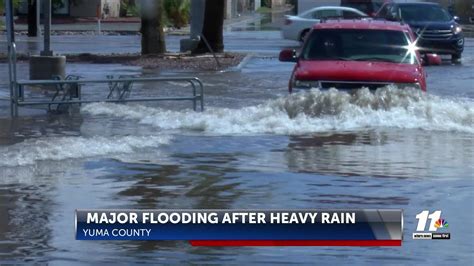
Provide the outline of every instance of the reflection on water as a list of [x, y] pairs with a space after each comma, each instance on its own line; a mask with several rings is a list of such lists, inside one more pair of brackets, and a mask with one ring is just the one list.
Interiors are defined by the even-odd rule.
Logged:
[[[336, 134], [332, 135], [299, 136], [291, 137], [285, 156], [288, 161], [288, 166], [291, 171], [326, 174], [334, 174], [343, 176], [366, 175], [381, 177], [411, 178], [415, 176], [437, 178], [449, 178], [455, 176], [472, 176], [473, 154], [474, 140], [470, 134], [457, 134], [438, 132], [434, 133], [406, 130], [391, 130], [390, 132], [378, 131], [370, 131], [363, 134], [357, 133]], [[444, 142], [449, 138], [449, 144]]]
[[57, 115], [53, 115], [37, 117], [19, 117], [15, 119], [5, 118], [0, 118], [0, 145], [7, 145], [20, 142], [30, 138], [35, 138], [47, 136], [49, 137], [58, 136], [78, 136], [80, 133], [80, 127], [82, 123], [82, 117], [76, 113], [68, 116]]
[[[407, 240], [406, 246], [388, 257], [384, 249], [365, 249], [362, 256], [360, 249], [342, 248], [278, 248], [279, 252], [272, 248], [194, 248], [183, 242], [79, 242], [73, 240], [73, 210], [79, 208], [317, 208], [403, 208], [407, 217], [414, 217], [421, 206], [450, 209], [439, 204], [440, 193], [456, 193], [456, 197], [447, 198], [443, 201], [462, 205], [468, 209], [472, 195], [472, 153], [473, 141], [470, 135], [414, 130], [370, 130], [358, 132], [322, 133], [299, 136], [255, 136], [251, 137], [174, 136], [172, 145], [158, 147], [165, 156], [161, 159], [152, 150], [137, 156], [119, 157], [113, 160], [88, 158], [59, 161], [42, 161], [33, 166], [7, 167], [1, 178], [9, 177], [0, 191], [0, 223], [1, 259], [20, 262], [24, 260], [62, 262], [69, 261], [97, 263], [119, 260], [126, 263], [158, 261], [178, 263], [191, 260], [200, 263], [216, 261], [291, 262], [307, 263], [317, 258], [329, 263], [351, 255], [353, 263], [366, 264], [376, 261], [420, 261], [420, 257], [429, 258], [434, 251]], [[443, 248], [456, 252], [465, 249], [469, 238], [459, 238]], [[473, 217], [471, 212], [457, 215], [448, 212], [451, 224]], [[415, 219], [407, 219], [406, 227], [413, 231]], [[458, 256], [461, 262], [470, 257], [467, 252]], [[416, 254], [406, 253], [411, 249], [417, 250]], [[431, 191], [421, 195], [418, 191]], [[443, 186], [443, 192], [437, 190]]]
[[24, 261], [37, 262], [46, 260], [46, 254], [56, 249], [49, 244], [52, 236], [48, 225], [51, 212], [54, 208], [54, 204], [49, 194], [54, 188], [43, 185], [3, 185], [0, 189], [0, 229], [0, 258], [14, 261], [20, 258]]
[[[228, 204], [232, 202], [241, 193], [233, 191], [238, 183], [233, 183], [228, 179], [222, 184], [224, 178], [228, 175], [238, 171], [229, 167], [219, 167], [220, 164], [226, 164], [222, 161], [215, 163], [190, 163], [191, 167], [183, 169], [183, 165], [165, 165], [157, 167], [152, 167], [142, 168], [138, 165], [131, 165], [126, 168], [133, 171], [147, 171], [141, 174], [135, 174], [134, 178], [137, 182], [120, 192], [117, 196], [134, 199], [135, 204], [130, 208], [168, 208], [181, 207], [183, 203], [187, 203], [189, 208], [198, 208], [196, 209], [210, 208], [225, 209], [230, 207]], [[188, 155], [176, 155], [177, 159], [186, 165], [186, 161], [195, 159], [193, 158], [186, 158]], [[200, 158], [206, 155], [201, 155], [195, 155]]]

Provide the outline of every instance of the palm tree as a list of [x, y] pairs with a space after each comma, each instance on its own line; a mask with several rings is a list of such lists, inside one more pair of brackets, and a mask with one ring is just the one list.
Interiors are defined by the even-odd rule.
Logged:
[[141, 0], [141, 30], [140, 28], [141, 35], [141, 51], [143, 55], [148, 54], [162, 54], [166, 52], [165, 37], [163, 29], [163, 5], [162, 0]]
[[[224, 48], [223, 39], [223, 33], [224, 11], [224, 0], [206, 0], [205, 4], [204, 21], [202, 34], [208, 42], [213, 52], [223, 52]], [[203, 53], [210, 52], [208, 48], [203, 39], [202, 38], [197, 47], [193, 52], [196, 53]]]
[[28, 30], [28, 36], [31, 37], [36, 37], [37, 35], [37, 28], [38, 26], [36, 22], [37, 18], [37, 12], [36, 14], [37, 4], [38, 0], [28, 0], [28, 12], [27, 16]]

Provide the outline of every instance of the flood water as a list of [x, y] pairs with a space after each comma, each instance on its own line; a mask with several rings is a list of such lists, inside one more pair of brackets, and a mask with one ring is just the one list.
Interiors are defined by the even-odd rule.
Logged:
[[[473, 261], [474, 126], [473, 59], [468, 57], [461, 66], [428, 67], [430, 92], [426, 94], [411, 90], [382, 89], [373, 94], [363, 90], [353, 95], [335, 91], [316, 91], [288, 96], [286, 88], [292, 65], [278, 63], [275, 58], [255, 58], [240, 72], [197, 74], [206, 85], [206, 112], [192, 112], [190, 103], [171, 104], [121, 105], [100, 103], [85, 105], [68, 114], [47, 114], [41, 110], [21, 109], [22, 117], [13, 120], [8, 117], [8, 105], [1, 101], [0, 145], [0, 263], [45, 262], [52, 264], [98, 263], [219, 263], [353, 263], [359, 265], [390, 264], [431, 264], [466, 265]], [[355, 208], [402, 208], [404, 212], [404, 239], [402, 247], [370, 248], [348, 247], [269, 247], [217, 248], [191, 247], [187, 242], [123, 242], [105, 241], [91, 242], [74, 240], [74, 210], [85, 208], [171, 208], [198, 209], [202, 208], [275, 209], [300, 208], [308, 209]], [[415, 215], [424, 210], [442, 210], [442, 217], [449, 222], [451, 241], [415, 241], [410, 238], [416, 227]], [[103, 73], [151, 75], [159, 74], [133, 67], [112, 65], [72, 65], [67, 69], [71, 73], [80, 73], [87, 78], [99, 77]], [[156, 91], [187, 90], [176, 83], [161, 86], [135, 86], [134, 93], [148, 95]], [[87, 95], [103, 93], [103, 87], [93, 87], [83, 92]], [[21, 64], [18, 72], [27, 75], [27, 65]]]

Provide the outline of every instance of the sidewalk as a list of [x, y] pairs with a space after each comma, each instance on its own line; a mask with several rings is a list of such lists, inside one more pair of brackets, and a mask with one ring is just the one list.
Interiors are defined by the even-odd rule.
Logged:
[[474, 24], [465, 24], [461, 25], [463, 29], [465, 37], [468, 37], [473, 38], [474, 36]]
[[[86, 33], [89, 32], [97, 32], [99, 28], [98, 20], [94, 17], [89, 17], [85, 18], [56, 18], [52, 19], [51, 32], [61, 32], [61, 34], [69, 32], [73, 33], [82, 32]], [[140, 18], [136, 17], [128, 17], [124, 18], [108, 18], [100, 21], [100, 30], [103, 32], [114, 32], [126, 34], [136, 34], [139, 32], [141, 23]], [[26, 18], [20, 18], [15, 21], [15, 31], [27, 31]], [[183, 35], [190, 31], [187, 29], [180, 29], [179, 32], [183, 31]], [[164, 32], [169, 32], [171, 29], [166, 28]]]
[[[97, 32], [99, 26], [97, 18], [92, 17], [90, 18], [54, 18], [52, 21], [51, 29], [53, 33], [58, 32], [64, 33], [71, 32], [71, 34], [79, 32]], [[127, 17], [125, 18], [108, 18], [100, 21], [100, 28], [102, 32], [111, 32], [129, 35], [137, 34], [140, 31], [141, 21], [139, 17]], [[261, 14], [254, 12], [255, 13], [250, 13], [237, 17], [224, 20], [224, 27], [226, 28], [235, 24], [248, 23], [261, 19]], [[189, 25], [180, 29], [174, 28], [166, 28], [164, 29], [166, 33], [174, 35], [188, 35], [190, 31]], [[15, 21], [15, 31], [26, 32], [27, 30], [26, 18], [20, 18]]]

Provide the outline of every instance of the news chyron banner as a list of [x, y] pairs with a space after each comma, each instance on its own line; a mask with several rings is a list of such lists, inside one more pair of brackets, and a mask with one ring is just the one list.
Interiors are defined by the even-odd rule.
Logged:
[[76, 210], [76, 240], [188, 240], [194, 246], [401, 246], [403, 226], [402, 210], [387, 210], [380, 209], [376, 210]]

